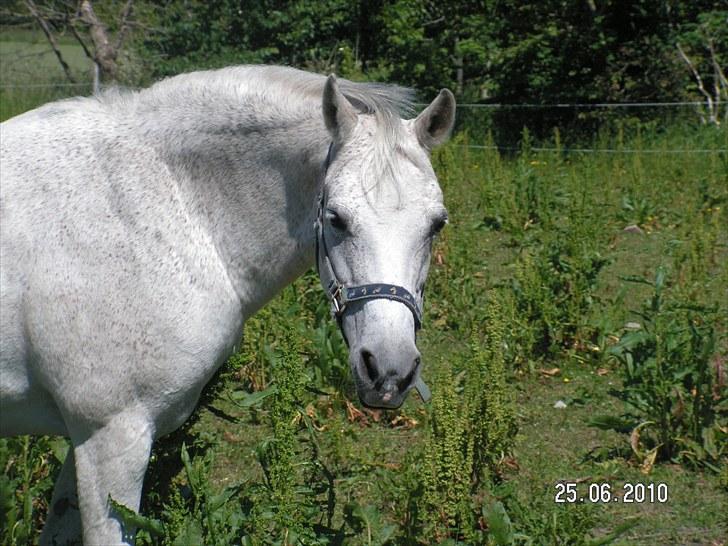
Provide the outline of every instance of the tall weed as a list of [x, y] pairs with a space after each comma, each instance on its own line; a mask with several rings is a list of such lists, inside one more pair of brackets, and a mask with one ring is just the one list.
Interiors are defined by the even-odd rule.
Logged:
[[[326, 544], [329, 537], [341, 532], [331, 528], [334, 507], [333, 489], [333, 477], [321, 459], [315, 430], [305, 412], [306, 388], [310, 380], [303, 366], [301, 339], [292, 331], [287, 331], [284, 336], [277, 351], [270, 353], [275, 390], [270, 398], [268, 420], [273, 434], [257, 448], [258, 459], [264, 471], [265, 483], [252, 484], [242, 502], [247, 516], [244, 528], [248, 540], [256, 544]], [[302, 441], [307, 438], [309, 447]]]
[[[480, 479], [484, 472], [488, 471], [491, 478], [497, 478], [501, 471], [500, 466], [504, 459], [511, 451], [517, 430], [513, 395], [508, 383], [510, 372], [506, 366], [504, 355], [505, 331], [503, 311], [495, 292], [490, 292], [489, 302], [481, 328], [482, 334], [474, 333], [471, 343], [471, 357], [466, 365], [467, 374], [465, 392], [469, 409], [469, 433], [473, 440], [473, 474], [476, 481]], [[481, 334], [485, 339], [481, 341]]]
[[570, 230], [557, 232], [533, 251], [525, 251], [516, 265], [516, 270], [510, 284], [513, 295], [516, 314], [515, 318], [520, 324], [522, 335], [518, 342], [523, 353], [521, 360], [536, 359], [556, 356], [560, 351], [591, 342], [596, 336], [595, 332], [589, 331], [587, 317], [591, 307], [597, 302], [596, 290], [599, 274], [608, 262], [590, 242], [581, 238]]
[[717, 307], [697, 304], [676, 299], [668, 288], [666, 269], [658, 268], [654, 280], [631, 276], [627, 281], [647, 284], [653, 289], [649, 299], [636, 314], [639, 322], [630, 323], [630, 328], [608, 352], [619, 364], [624, 385], [614, 393], [628, 404], [629, 411], [616, 421], [600, 418], [594, 419], [593, 424], [605, 428], [632, 428], [631, 442], [633, 449], [647, 472], [656, 459], [669, 459], [716, 468], [716, 464], [728, 454], [728, 400], [726, 396], [725, 363], [718, 353], [716, 329]]
[[[477, 526], [479, 509], [472, 495], [482, 483], [499, 478], [500, 466], [505, 456], [510, 453], [516, 432], [515, 414], [512, 396], [507, 383], [507, 374], [503, 357], [504, 328], [500, 304], [491, 293], [491, 300], [478, 332], [473, 332], [470, 353], [462, 364], [464, 386], [459, 385], [449, 367], [440, 367], [430, 414], [429, 428], [424, 457], [422, 509], [420, 513], [424, 515], [424, 534], [439, 541], [450, 538], [472, 543], [483, 539], [482, 530]], [[481, 340], [480, 328], [484, 332], [485, 340]]]
[[474, 438], [469, 435], [468, 408], [460, 401], [453, 379], [447, 371], [442, 371], [437, 382], [437, 390], [432, 402], [430, 429], [425, 449], [423, 510], [421, 512], [426, 519], [424, 531], [426, 536], [430, 536], [438, 542], [448, 537], [471, 539], [474, 520], [470, 494], [474, 452]]

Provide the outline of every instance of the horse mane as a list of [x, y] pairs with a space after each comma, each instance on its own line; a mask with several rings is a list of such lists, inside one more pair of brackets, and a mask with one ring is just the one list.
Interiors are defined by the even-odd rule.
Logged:
[[[183, 110], [172, 116], [176, 123], [198, 111], [203, 124], [234, 123], [235, 118], [255, 126], [266, 127], [286, 119], [311, 120], [322, 120], [321, 104], [326, 76], [283, 66], [241, 65], [212, 70], [192, 72], [166, 78], [145, 89], [135, 91], [113, 88], [103, 91], [93, 98], [112, 110], [125, 109], [152, 111]], [[371, 82], [355, 82], [342, 78], [337, 80], [340, 91], [360, 113], [375, 116], [378, 130], [374, 138], [374, 152], [363, 166], [362, 181], [368, 191], [379, 186], [383, 179], [397, 181], [395, 156], [402, 143], [400, 118], [410, 118], [414, 112], [414, 90], [399, 85]]]
[[[148, 88], [139, 90], [129, 90], [122, 87], [110, 87], [97, 94], [94, 99], [108, 106], [133, 103], [141, 101], [161, 107], [168, 99], [179, 105], [179, 99], [184, 97], [189, 101], [195, 101], [202, 97], [209, 99], [215, 91], [222, 91], [224, 96], [237, 99], [240, 105], [253, 95], [272, 103], [291, 105], [291, 98], [297, 96], [303, 99], [314, 99], [320, 104], [326, 77], [322, 75], [282, 66], [250, 65], [241, 65], [212, 70], [191, 72], [169, 77], [159, 81]], [[385, 124], [396, 118], [410, 116], [414, 111], [414, 90], [398, 85], [373, 82], [354, 82], [340, 77], [337, 81], [340, 90], [361, 114], [372, 114]]]

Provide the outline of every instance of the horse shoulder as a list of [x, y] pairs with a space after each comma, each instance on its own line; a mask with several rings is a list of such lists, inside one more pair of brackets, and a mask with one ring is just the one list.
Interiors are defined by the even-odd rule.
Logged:
[[[2, 131], [13, 136], [4, 146], [12, 168], [13, 180], [3, 195], [12, 201], [13, 220], [9, 230], [3, 230], [3, 248], [30, 258], [3, 265], [3, 276], [22, 278], [22, 284], [7, 289], [16, 292], [24, 314], [15, 313], [8, 329], [24, 324], [25, 343], [34, 355], [15, 367], [27, 366], [30, 376], [55, 398], [65, 415], [75, 415], [84, 420], [101, 422], [122, 411], [134, 399], [149, 407], [151, 420], [177, 421], [175, 413], [191, 411], [202, 387], [231, 350], [243, 325], [239, 302], [213, 246], [204, 231], [186, 211], [169, 173], [152, 149], [122, 131], [114, 132], [113, 120], [95, 117], [109, 126], [89, 132], [80, 131], [78, 112], [54, 115], [48, 122], [44, 141], [32, 137], [43, 132], [38, 116], [15, 120]], [[64, 130], [79, 128], [72, 140]], [[28, 153], [21, 151], [31, 142], [38, 143]], [[20, 346], [19, 339], [8, 343]]]

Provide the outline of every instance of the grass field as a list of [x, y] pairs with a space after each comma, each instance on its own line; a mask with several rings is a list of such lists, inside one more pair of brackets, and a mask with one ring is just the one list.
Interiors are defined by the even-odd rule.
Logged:
[[[610, 153], [533, 152], [525, 134], [522, 151], [509, 156], [471, 146], [493, 145], [487, 139], [471, 140], [461, 134], [433, 156], [452, 221], [436, 244], [427, 295], [425, 325], [419, 340], [434, 401], [426, 406], [413, 394], [400, 411], [382, 412], [361, 409], [352, 388], [344, 347], [313, 272], [293, 284], [247, 324], [241, 348], [207, 390], [199, 410], [183, 429], [157, 444], [147, 476], [142, 514], [163, 524], [164, 532], [140, 531], [141, 544], [405, 544], [677, 544], [726, 545], [728, 533], [728, 413], [725, 377], [728, 289], [728, 131], [685, 124], [660, 130], [647, 128], [603, 136], [580, 146], [614, 150]], [[0, 511], [0, 544], [36, 544], [56, 474], [67, 448], [64, 440], [26, 437], [0, 440]], [[574, 482], [579, 497], [588, 498], [590, 484], [607, 485], [621, 499], [626, 484], [667, 484], [666, 502], [555, 502], [557, 483]], [[3, 96], [2, 120], [28, 106]], [[255, 392], [269, 393], [272, 384], [279, 392], [257, 400]], [[606, 414], [615, 426], [594, 426]], [[297, 403], [287, 404], [282, 392], [296, 394]], [[0, 43], [0, 56], [10, 51], [11, 40]]]
[[[65, 75], [45, 36], [39, 31], [23, 30], [15, 29], [11, 30], [0, 28], [0, 79], [5, 83], [12, 83], [18, 85], [44, 83], [38, 79], [39, 74], [43, 74], [43, 79], [49, 82], [65, 81]], [[92, 64], [73, 37], [65, 36], [59, 39], [59, 48], [63, 57], [70, 67], [73, 77], [79, 80], [91, 80]]]
[[[429, 296], [427, 323], [421, 342], [427, 361], [426, 374], [438, 394], [442, 375], [458, 377], [467, 390], [468, 343], [474, 329], [480, 336], [488, 296], [508, 302], [523, 257], [573, 230], [584, 247], [595, 245], [608, 262], [599, 273], [589, 308], [576, 319], [580, 326], [572, 339], [549, 352], [506, 350], [508, 383], [515, 393], [518, 430], [511, 455], [505, 458], [497, 478], [474, 488], [469, 509], [478, 513], [496, 498], [504, 504], [512, 522], [515, 543], [556, 544], [594, 544], [625, 523], [635, 522], [616, 542], [624, 544], [724, 544], [726, 533], [726, 485], [721, 483], [720, 472], [667, 459], [648, 468], [630, 447], [629, 436], [586, 425], [594, 415], [625, 412], [624, 403], [608, 393], [623, 381], [618, 363], [605, 355], [615, 339], [624, 335], [624, 323], [640, 319], [632, 313], [651, 292], [646, 285], [625, 283], [620, 276], [643, 275], [651, 279], [661, 263], [675, 276], [685, 275], [682, 254], [702, 236], [711, 240], [711, 247], [698, 259], [706, 268], [698, 291], [690, 293], [691, 302], [721, 302], [721, 342], [715, 352], [725, 356], [725, 307], [727, 291], [725, 202], [728, 190], [725, 154], [651, 154], [595, 155], [527, 154], [505, 160], [496, 153], [469, 150], [461, 139], [438, 154], [437, 163], [452, 220], [437, 249]], [[333, 521], [344, 524], [347, 502], [371, 508], [375, 539], [362, 530], [344, 541], [348, 544], [382, 543], [382, 530], [394, 526], [392, 543], [429, 543], [457, 539], [464, 543], [484, 541], [459, 529], [429, 533], [414, 523], [406, 505], [423, 485], [423, 464], [434, 415], [412, 398], [400, 412], [358, 414], [347, 402], [355, 397], [344, 381], [333, 396], [309, 397], [302, 406], [319, 428], [320, 456], [333, 475], [336, 504]], [[200, 416], [192, 430], [211, 456], [208, 477], [217, 488], [241, 481], [265, 481], [256, 447], [272, 433], [261, 411], [240, 410], [227, 396], [241, 385], [231, 381]], [[618, 492], [625, 483], [665, 483], [669, 488], [668, 503], [559, 505], [554, 502], [557, 481], [576, 482], [583, 496], [589, 483], [608, 483]], [[271, 305], [270, 314], [248, 325], [254, 341], [265, 331], [269, 345], [281, 342], [268, 321], [285, 315], [292, 305], [313, 308], [321, 298], [311, 278], [300, 282]], [[650, 137], [649, 149], [726, 149], [725, 134], [709, 130]], [[517, 188], [535, 177], [540, 222], [530, 222]], [[262, 382], [253, 354], [247, 352], [237, 376], [249, 385]], [[624, 232], [624, 226], [639, 224], [643, 233]], [[508, 334], [514, 345], [524, 338], [521, 331]], [[315, 363], [317, 347], [308, 356], [310, 365]], [[713, 468], [726, 465], [724, 452]], [[709, 208], [703, 202], [706, 193], [711, 195]], [[314, 383], [330, 392], [329, 383]], [[514, 328], [530, 328], [518, 320]], [[567, 408], [553, 408], [560, 399]], [[513, 324], [504, 316], [506, 329]], [[629, 145], [640, 146], [638, 137]]]
[[7, 119], [44, 103], [78, 94], [89, 94], [92, 86], [92, 64], [76, 41], [71, 36], [62, 36], [58, 39], [60, 51], [70, 68], [75, 83], [69, 82], [45, 37], [40, 31], [19, 29], [9, 29], [0, 27], [0, 120]]

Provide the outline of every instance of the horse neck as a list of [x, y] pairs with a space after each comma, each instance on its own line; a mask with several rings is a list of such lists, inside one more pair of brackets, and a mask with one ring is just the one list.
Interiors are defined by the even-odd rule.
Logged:
[[265, 105], [238, 107], [237, 111], [221, 105], [217, 109], [213, 99], [207, 111], [196, 111], [196, 121], [187, 109], [181, 116], [169, 116], [175, 120], [161, 131], [155, 129], [160, 156], [174, 177], [190, 217], [201, 224], [215, 248], [242, 303], [244, 318], [252, 314], [314, 263], [314, 224], [319, 190], [329, 138], [320, 116], [313, 113], [288, 117], [278, 112], [264, 112]]

